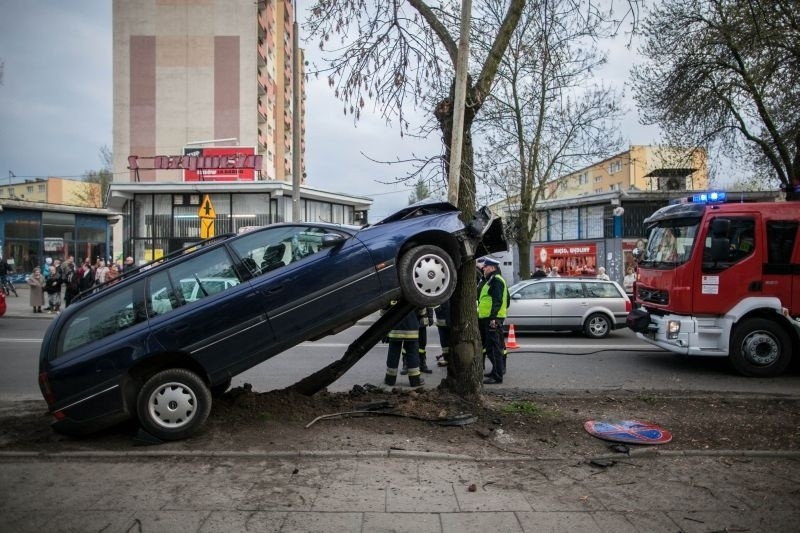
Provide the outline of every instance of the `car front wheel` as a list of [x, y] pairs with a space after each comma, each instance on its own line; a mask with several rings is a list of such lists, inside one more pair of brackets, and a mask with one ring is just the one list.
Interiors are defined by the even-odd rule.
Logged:
[[162, 440], [177, 440], [189, 437], [200, 428], [210, 413], [212, 401], [210, 389], [197, 374], [185, 369], [175, 368], [161, 371], [149, 378], [138, 394], [137, 411], [140, 423], [145, 431]]
[[584, 325], [584, 329], [585, 333], [588, 337], [597, 339], [606, 337], [609, 333], [611, 329], [610, 321], [607, 316], [600, 313], [594, 313], [588, 317]]
[[432, 307], [444, 303], [452, 296], [456, 286], [456, 270], [452, 258], [443, 250], [437, 246], [431, 245], [424, 245], [410, 249], [401, 257], [398, 265], [399, 282], [404, 296], [407, 301], [417, 307]]

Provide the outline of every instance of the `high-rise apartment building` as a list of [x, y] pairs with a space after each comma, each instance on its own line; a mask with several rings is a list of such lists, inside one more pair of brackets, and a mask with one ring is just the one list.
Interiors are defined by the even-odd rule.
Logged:
[[[141, 170], [137, 173], [131, 172], [129, 180], [121, 172], [129, 167], [128, 157], [134, 155], [144, 158], [160, 155], [171, 156], [188, 154], [191, 149], [219, 146], [239, 146], [245, 155], [261, 155], [254, 179], [291, 181], [293, 176], [293, 76], [302, 74], [293, 68], [293, 41], [294, 5], [288, 0], [113, 0], [114, 45], [114, 165], [116, 182], [135, 181], [177, 182], [183, 177], [174, 170]], [[301, 162], [304, 147], [301, 125]]]

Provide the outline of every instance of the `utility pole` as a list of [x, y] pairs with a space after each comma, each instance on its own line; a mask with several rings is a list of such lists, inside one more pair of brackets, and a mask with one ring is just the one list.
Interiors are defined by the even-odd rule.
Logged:
[[469, 45], [469, 36], [471, 21], [471, 0], [463, 0], [461, 8], [461, 26], [456, 69], [455, 92], [453, 107], [453, 117], [451, 149], [448, 184], [448, 201], [458, 207], [458, 199], [462, 153], [465, 106], [468, 71]]
[[[293, 38], [292, 55], [293, 69], [293, 110], [292, 135], [292, 222], [301, 222], [300, 185], [302, 177], [301, 148], [301, 78], [301, 67], [299, 43], [299, 27], [296, 19], [293, 24]], [[295, 10], [295, 20], [297, 15]]]

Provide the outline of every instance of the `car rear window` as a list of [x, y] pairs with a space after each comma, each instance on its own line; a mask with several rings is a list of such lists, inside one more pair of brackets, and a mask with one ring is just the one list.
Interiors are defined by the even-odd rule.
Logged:
[[583, 283], [586, 297], [593, 298], [621, 298], [622, 296], [616, 286], [611, 283]]
[[554, 282], [555, 292], [555, 298], [560, 299], [583, 298], [584, 296], [583, 284], [579, 282], [564, 281], [564, 282]]
[[104, 297], [88, 305], [70, 318], [61, 331], [55, 358], [60, 356], [69, 351], [91, 342], [102, 339], [146, 320], [141, 297], [143, 281], [105, 293]]

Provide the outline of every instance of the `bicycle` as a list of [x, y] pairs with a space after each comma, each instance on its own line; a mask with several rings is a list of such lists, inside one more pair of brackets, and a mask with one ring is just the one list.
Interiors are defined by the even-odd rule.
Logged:
[[13, 294], [16, 297], [18, 297], [18, 294], [11, 280], [6, 277], [2, 278], [2, 288], [3, 292], [7, 295]]

